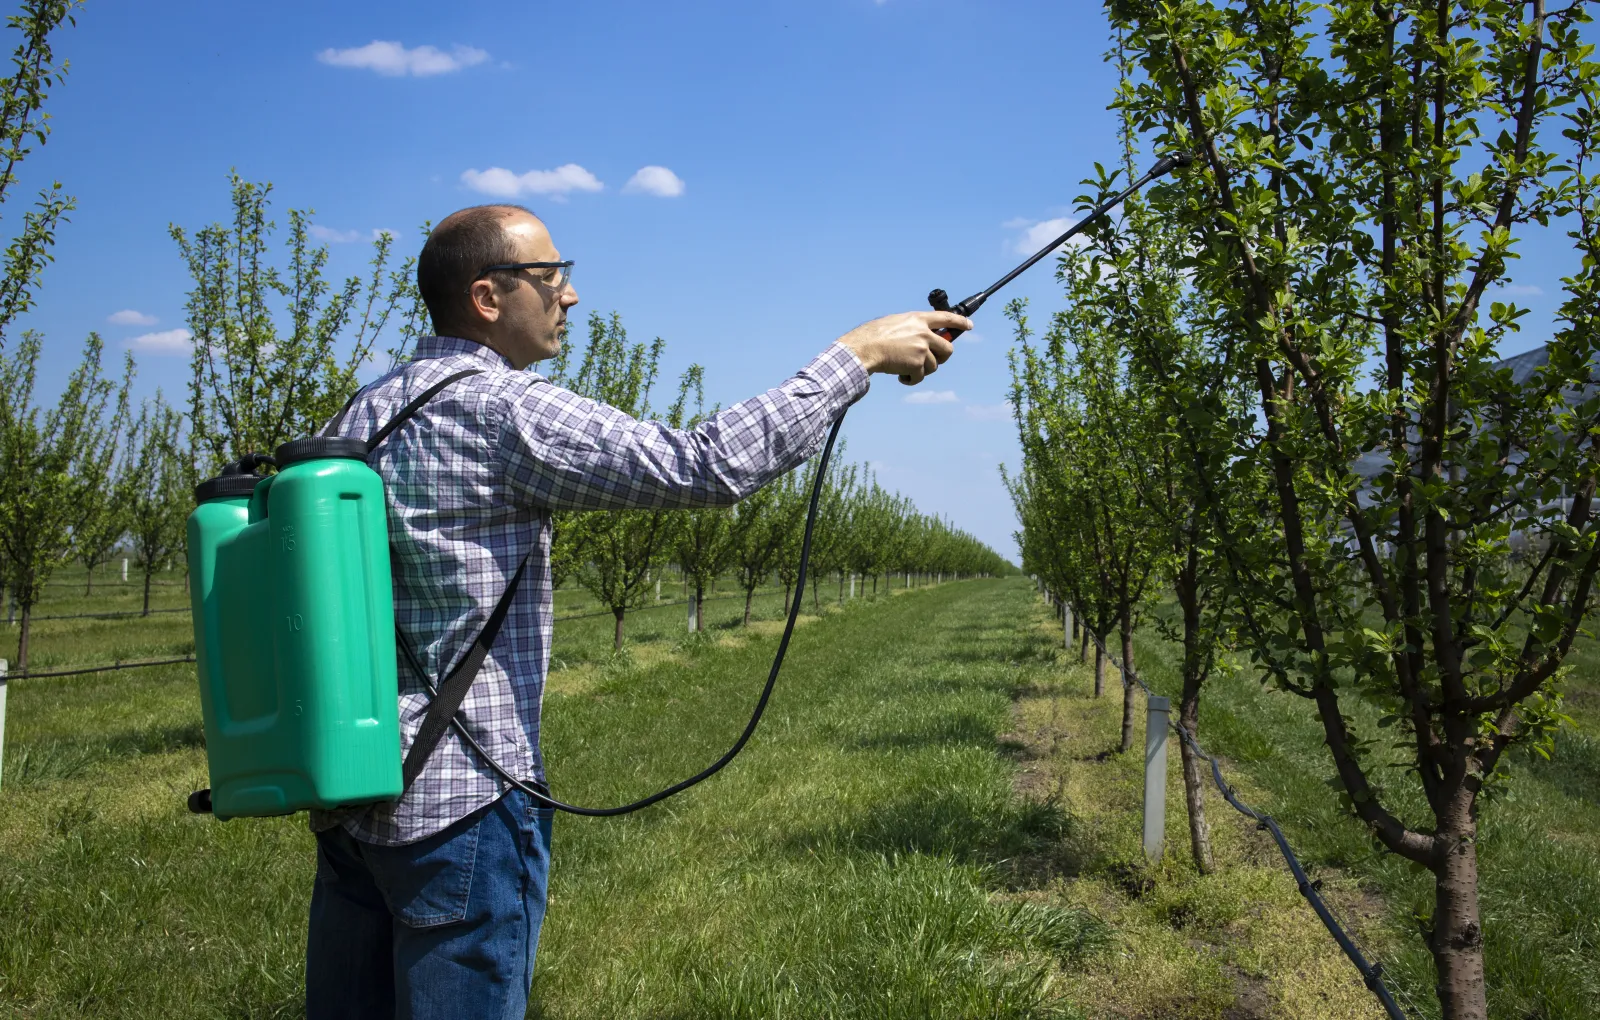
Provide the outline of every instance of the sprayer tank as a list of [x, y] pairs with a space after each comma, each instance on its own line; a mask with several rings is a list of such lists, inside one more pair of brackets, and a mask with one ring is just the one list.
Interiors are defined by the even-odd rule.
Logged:
[[392, 799], [401, 793], [394, 617], [383, 489], [379, 476], [354, 456], [300, 460], [255, 483], [247, 499], [223, 486], [206, 493], [188, 521], [193, 617], [214, 812], [219, 818], [275, 814]]

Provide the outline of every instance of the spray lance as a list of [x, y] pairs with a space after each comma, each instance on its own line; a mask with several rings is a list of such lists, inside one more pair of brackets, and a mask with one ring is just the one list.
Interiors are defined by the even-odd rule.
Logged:
[[[479, 637], [441, 684], [434, 684], [404, 632], [395, 627], [395, 642], [380, 639], [385, 625], [393, 627], [391, 582], [384, 543], [382, 482], [364, 461], [382, 440], [435, 394], [468, 372], [447, 378], [422, 394], [368, 441], [325, 434], [286, 443], [270, 458], [252, 455], [196, 489], [198, 507], [189, 522], [196, 646], [213, 789], [190, 795], [190, 810], [222, 817], [269, 815], [391, 799], [402, 794], [447, 725], [503, 780], [541, 805], [578, 815], [602, 818], [635, 812], [690, 788], [720, 771], [744, 749], [764, 715], [787, 652], [803, 599], [793, 599], [766, 682], [746, 726], [731, 747], [705, 769], [642, 799], [613, 807], [586, 807], [557, 801], [545, 787], [514, 777], [479, 744], [456, 711], [496, 632], [524, 570], [519, 569]], [[932, 308], [970, 317], [995, 293], [1147, 184], [1193, 161], [1190, 153], [1165, 155], [1146, 173], [987, 288], [952, 306], [942, 288], [928, 295]], [[398, 753], [396, 646], [435, 702], [436, 731], [417, 753], [430, 726], [426, 719], [401, 772]], [[844, 414], [833, 422], [817, 464], [805, 521], [796, 589], [804, 592], [819, 501]], [[322, 527], [315, 514], [325, 505], [338, 505], [347, 534]], [[277, 634], [273, 656], [262, 656], [248, 636], [261, 633], [260, 622]], [[261, 575], [284, 580], [266, 597], [240, 597]], [[345, 629], [341, 639], [310, 640], [330, 616]], [[320, 612], [297, 612], [302, 600], [319, 600]], [[253, 469], [274, 463], [279, 473], [262, 478]], [[326, 551], [308, 548], [325, 531]], [[350, 566], [355, 548], [365, 549], [360, 565]], [[954, 340], [962, 330], [940, 329], [946, 339]]]

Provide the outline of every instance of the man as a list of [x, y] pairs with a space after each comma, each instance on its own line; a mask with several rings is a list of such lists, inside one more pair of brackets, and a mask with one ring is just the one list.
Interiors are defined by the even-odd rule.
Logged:
[[[369, 461], [386, 482], [397, 622], [432, 683], [461, 659], [522, 567], [507, 613], [458, 715], [483, 751], [518, 780], [538, 788], [545, 776], [539, 748], [540, 707], [552, 635], [549, 547], [551, 510], [731, 505], [815, 453], [831, 422], [868, 389], [868, 373], [885, 372], [915, 384], [949, 357], [953, 346], [934, 329], [971, 329], [969, 320], [951, 313], [916, 312], [871, 321], [844, 335], [787, 382], [685, 431], [644, 422], [571, 393], [524, 369], [559, 352], [568, 311], [579, 299], [545, 225], [524, 208], [499, 204], [461, 210], [440, 222], [419, 255], [418, 284], [438, 335], [419, 340], [412, 361], [362, 390], [336, 425], [338, 434], [368, 438], [426, 389], [466, 369], [479, 371], [447, 385], [381, 445]], [[550, 848], [551, 813], [502, 778], [452, 729], [445, 734], [403, 796], [393, 803], [312, 814], [319, 849], [307, 949], [308, 1018], [522, 1018], [544, 911]], [[423, 679], [403, 656], [399, 675], [402, 744], [409, 751], [431, 701]]]

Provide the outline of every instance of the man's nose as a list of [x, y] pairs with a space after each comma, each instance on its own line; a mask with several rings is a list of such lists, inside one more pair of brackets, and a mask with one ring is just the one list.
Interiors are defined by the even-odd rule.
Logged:
[[565, 308], [569, 308], [579, 303], [579, 297], [577, 292], [573, 286], [569, 283], [563, 291], [559, 300], [561, 307]]

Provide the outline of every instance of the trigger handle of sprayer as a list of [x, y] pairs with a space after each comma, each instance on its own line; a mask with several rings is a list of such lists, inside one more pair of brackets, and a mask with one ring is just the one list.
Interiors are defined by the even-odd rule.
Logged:
[[[982, 303], [982, 295], [975, 295], [952, 307], [949, 302], [947, 293], [942, 289], [937, 288], [930, 292], [928, 299], [931, 308], [936, 311], [951, 311], [969, 317]], [[953, 341], [966, 331], [954, 328], [941, 328], [933, 331], [946, 339]]]

